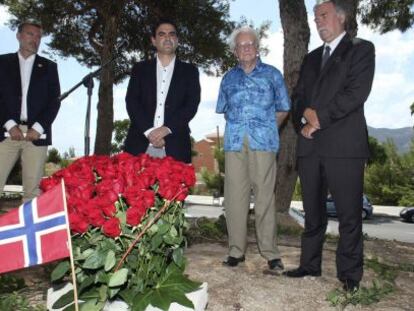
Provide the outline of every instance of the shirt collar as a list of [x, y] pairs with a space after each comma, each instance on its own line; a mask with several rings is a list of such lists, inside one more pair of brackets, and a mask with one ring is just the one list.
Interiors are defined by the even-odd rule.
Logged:
[[21, 54], [19, 50], [18, 52], [18, 56], [20, 61], [28, 62], [30, 62], [28, 61], [33, 62], [36, 56], [36, 54], [33, 54], [28, 57], [29, 58], [24, 58]]
[[165, 68], [165, 69], [169, 70], [173, 68], [174, 68], [175, 60], [176, 60], [176, 56], [174, 56], [170, 63], [166, 66], [164, 67], [161, 62], [157, 54], [157, 66], [161, 68]]
[[[256, 70], [260, 70], [263, 66], [263, 64], [260, 57], [258, 57], [256, 61], [256, 65], [255, 67], [250, 73], [254, 72]], [[240, 64], [236, 64], [238, 65], [236, 67], [244, 72], [244, 71]]]
[[346, 33], [344, 30], [339, 36], [329, 43], [325, 43], [324, 45], [324, 49], [327, 46], [329, 46], [331, 50], [330, 51], [331, 56], [332, 54], [336, 48], [339, 44], [342, 39], [346, 34]]

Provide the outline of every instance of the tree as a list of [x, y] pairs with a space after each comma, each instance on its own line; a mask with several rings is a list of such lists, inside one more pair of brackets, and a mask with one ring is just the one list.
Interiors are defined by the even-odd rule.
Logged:
[[224, 176], [225, 158], [224, 151], [223, 147], [214, 147], [214, 157], [218, 164], [218, 172], [210, 172], [204, 168], [201, 172], [201, 176], [206, 185], [207, 189], [211, 191], [213, 195], [216, 193], [223, 197], [224, 191]]
[[376, 138], [369, 136], [368, 139], [370, 153], [371, 155], [368, 161], [368, 165], [372, 165], [372, 164], [376, 163], [381, 165], [385, 163], [387, 159], [387, 155], [386, 148], [381, 144], [380, 144]]
[[130, 120], [128, 119], [124, 119], [122, 120], [116, 120], [114, 123], [113, 137], [111, 150], [111, 154], [115, 154], [123, 151], [124, 143], [130, 124]]
[[390, 31], [397, 30], [404, 32], [412, 26], [414, 22], [414, 0], [365, 0], [359, 9], [359, 13], [361, 17], [361, 22], [372, 27], [373, 28], [379, 30], [383, 34]]
[[387, 141], [384, 145], [387, 157], [385, 163], [374, 163], [367, 168], [365, 175], [365, 192], [375, 204], [390, 205], [400, 205], [407, 206], [414, 205], [414, 141], [411, 145], [410, 151], [406, 154], [400, 155], [397, 152], [395, 145], [392, 141]]
[[[183, 0], [179, 1], [173, 0], [154, 1], [150, 0], [132, 0], [100, 1], [88, 0], [80, 1], [70, 0], [66, 1], [50, 0], [3, 0], [13, 17], [10, 22], [13, 28], [22, 20], [33, 19], [39, 20], [43, 24], [45, 33], [50, 36], [49, 47], [58, 55], [62, 57], [72, 56], [82, 64], [89, 66], [98, 66], [106, 63], [118, 55], [116, 61], [103, 68], [100, 73], [97, 129], [95, 143], [95, 154], [109, 154], [111, 149], [111, 140], [113, 128], [113, 85], [123, 79], [134, 60], [151, 58], [153, 53], [152, 47], [149, 38], [151, 34], [151, 25], [160, 18], [165, 17], [177, 20], [180, 40], [179, 57], [196, 64], [210, 73], [218, 73], [226, 69], [231, 63], [231, 54], [226, 48], [225, 39], [235, 24], [229, 21], [229, 0], [215, 0], [203, 1]], [[128, 39], [129, 45], [121, 50], [116, 52], [115, 47], [121, 39]]]
[[[307, 19], [307, 14], [304, 0], [279, 0], [279, 7], [280, 15], [284, 36], [284, 76], [289, 93], [292, 94], [293, 89], [297, 82], [302, 61], [308, 50], [308, 45], [310, 36], [310, 32]], [[277, 178], [275, 187], [276, 201], [276, 209], [280, 212], [288, 212], [297, 177], [296, 164], [296, 136], [291, 117], [282, 129], [280, 135], [280, 148], [278, 158]]]
[[60, 163], [62, 159], [59, 152], [56, 148], [52, 148], [48, 150], [48, 153], [46, 162], [49, 163], [53, 163], [58, 164]]

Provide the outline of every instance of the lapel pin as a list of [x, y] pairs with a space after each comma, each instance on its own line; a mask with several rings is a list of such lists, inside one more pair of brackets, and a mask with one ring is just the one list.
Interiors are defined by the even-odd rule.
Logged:
[[39, 63], [37, 66], [40, 68], [44, 67], [43, 66], [43, 64]]

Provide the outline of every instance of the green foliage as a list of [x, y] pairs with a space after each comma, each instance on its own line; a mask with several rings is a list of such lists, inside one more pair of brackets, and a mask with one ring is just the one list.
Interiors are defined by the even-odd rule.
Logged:
[[327, 300], [334, 306], [340, 306], [344, 308], [348, 305], [370, 305], [378, 302], [383, 298], [393, 292], [395, 286], [394, 282], [397, 276], [399, 271], [404, 271], [401, 267], [397, 267], [386, 264], [379, 261], [378, 258], [365, 259], [365, 269], [371, 269], [375, 272], [376, 276], [372, 283], [372, 287], [362, 287], [358, 290], [349, 293], [339, 289], [334, 289], [327, 294]]
[[301, 187], [300, 180], [298, 177], [295, 184], [294, 192], [293, 193], [292, 200], [297, 201], [302, 201]]
[[0, 296], [0, 310], [5, 311], [46, 311], [46, 307], [38, 305], [39, 306], [34, 306], [23, 296], [17, 293], [11, 293], [13, 294], [1, 295]]
[[384, 145], [387, 158], [383, 164], [378, 163], [374, 163], [367, 167], [365, 178], [365, 192], [374, 204], [389, 205], [400, 205], [407, 206], [414, 205], [414, 144], [412, 143], [410, 151], [407, 153], [402, 155], [398, 155], [395, 145], [389, 141]]
[[[78, 286], [79, 299], [84, 300], [83, 309], [88, 310], [98, 310], [109, 299], [122, 297], [134, 310], [144, 310], [148, 303], [166, 310], [166, 306], [175, 301], [184, 305], [190, 305], [184, 294], [198, 288], [200, 284], [189, 280], [183, 275], [185, 264], [183, 249], [185, 242], [184, 231], [187, 226], [181, 202], [172, 202], [164, 214], [154, 223], [128, 256], [121, 269], [113, 271], [134, 238], [140, 233], [147, 223], [154, 218], [162, 202], [155, 203], [155, 207], [151, 208], [138, 226], [131, 228], [121, 223], [123, 234], [116, 239], [108, 238], [101, 234], [99, 230], [92, 231], [82, 236], [76, 234], [72, 239]], [[61, 281], [70, 273], [68, 262], [61, 262], [52, 273], [52, 281]], [[64, 307], [73, 301], [73, 297], [70, 293], [57, 300], [55, 307]], [[121, 211], [116, 215], [121, 219], [126, 219], [121, 214], [126, 212]]]
[[214, 158], [217, 160], [219, 172], [217, 173], [210, 172], [206, 169], [203, 168], [201, 171], [201, 176], [207, 188], [211, 194], [218, 194], [223, 197], [224, 191], [224, 178], [225, 158], [224, 151], [223, 147], [214, 147]]
[[62, 156], [61, 158], [59, 151], [55, 148], [52, 148], [48, 150], [48, 153], [46, 162], [51, 163], [59, 164], [62, 160]]
[[[25, 287], [26, 286], [24, 280], [24, 279], [16, 277], [12, 275], [8, 275], [6, 274], [0, 276], [0, 294], [9, 293], [19, 290]], [[2, 310], [1, 307], [0, 310]]]
[[223, 195], [224, 191], [224, 177], [222, 174], [218, 173], [213, 173], [204, 168], [202, 168], [201, 172], [201, 176], [207, 188], [211, 194], [213, 194], [217, 193], [221, 196]]
[[385, 147], [380, 143], [378, 141], [376, 138], [369, 136], [368, 139], [370, 154], [371, 155], [368, 161], [368, 165], [375, 163], [379, 164], [383, 164], [385, 163], [387, 159], [387, 155]]
[[397, 29], [403, 32], [409, 29], [414, 24], [414, 0], [368, 0], [363, 2], [363, 5], [360, 7], [359, 12], [362, 23], [370, 26], [375, 29], [379, 30], [382, 33], [384, 33]]
[[130, 124], [130, 120], [128, 119], [125, 119], [121, 120], [116, 120], [114, 123], [113, 138], [111, 150], [111, 154], [114, 154], [122, 152], [124, 143]]
[[220, 215], [220, 216], [217, 220], [204, 217], [195, 218], [189, 229], [185, 234], [187, 238], [189, 244], [197, 243], [198, 242], [207, 240], [212, 241], [224, 241], [225, 237], [227, 233], [226, 221], [224, 215]]

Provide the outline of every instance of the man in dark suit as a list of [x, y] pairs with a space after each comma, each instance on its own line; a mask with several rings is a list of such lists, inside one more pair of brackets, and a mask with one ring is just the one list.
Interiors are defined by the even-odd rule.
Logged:
[[163, 20], [155, 25], [151, 39], [153, 44], [157, 51], [155, 59], [139, 62], [133, 67], [127, 91], [126, 100], [127, 109], [131, 122], [125, 143], [125, 151], [135, 155], [144, 152], [156, 157], [171, 156], [176, 159], [187, 163], [191, 163], [191, 147], [189, 123], [196, 113], [200, 99], [200, 89], [198, 69], [193, 65], [182, 62], [177, 58], [175, 53], [178, 43], [176, 26], [171, 21]]
[[326, 204], [327, 190], [331, 193], [337, 209], [340, 236], [337, 251], [337, 277], [343, 284], [344, 289], [351, 291], [358, 288], [363, 272], [362, 203], [364, 167], [369, 154], [367, 129], [364, 114], [364, 104], [370, 92], [374, 74], [375, 60], [375, 52], [373, 44], [361, 39], [353, 39], [345, 32], [346, 10], [342, 1], [324, 0], [318, 2], [314, 9], [316, 26], [324, 45], [309, 53], [303, 61], [299, 80], [293, 95], [294, 117], [299, 133], [297, 149], [298, 163], [298, 171], [301, 182], [303, 202], [305, 214], [305, 228], [302, 238], [302, 250], [299, 268], [285, 272], [288, 277], [321, 276], [321, 263], [323, 243], [327, 225]]
[[42, 35], [42, 26], [36, 23], [26, 22], [18, 26], [17, 39], [19, 43], [19, 51], [15, 53], [0, 55], [0, 123], [1, 127], [0, 134], [0, 191], [3, 189], [9, 174], [18, 159], [21, 158], [24, 201], [31, 199], [39, 194], [38, 184], [44, 172], [44, 165], [47, 153], [47, 146], [51, 144], [51, 126], [58, 112], [60, 105], [58, 98], [60, 94], [60, 87], [56, 63], [37, 55]]

